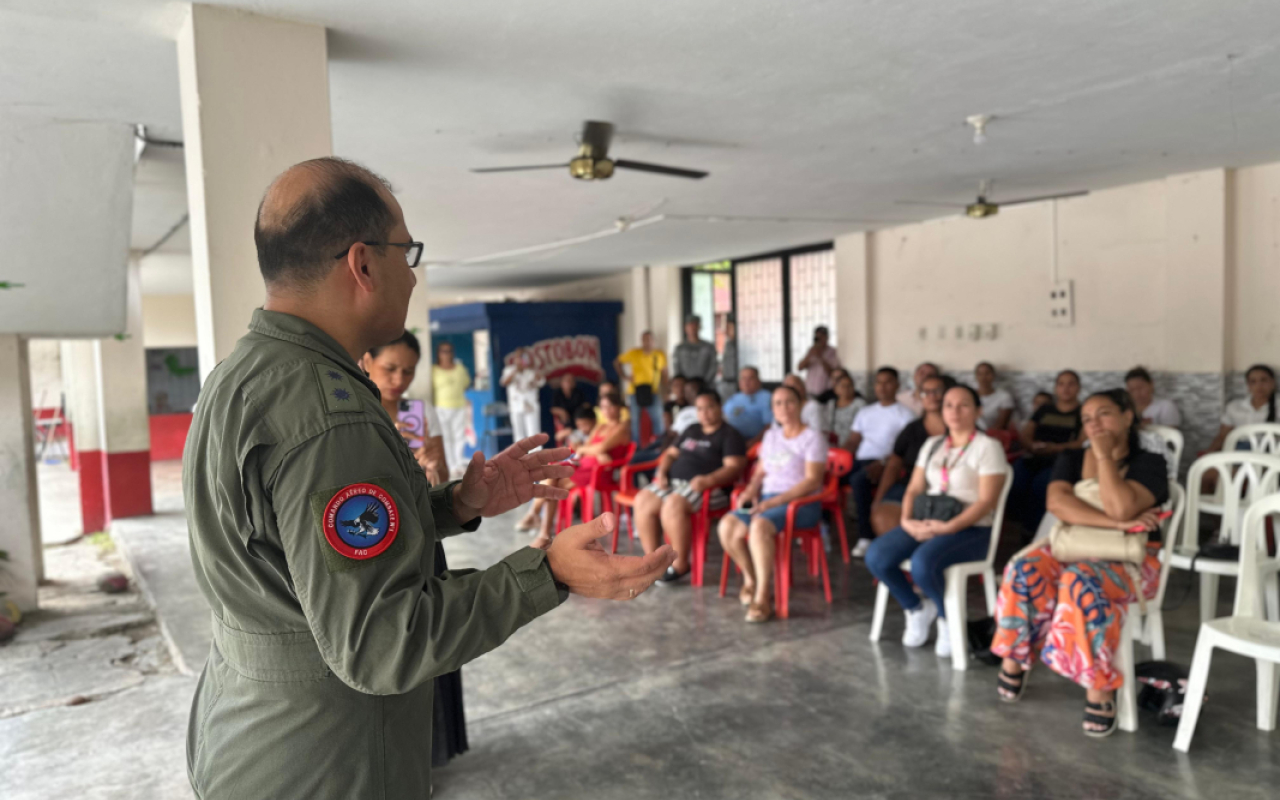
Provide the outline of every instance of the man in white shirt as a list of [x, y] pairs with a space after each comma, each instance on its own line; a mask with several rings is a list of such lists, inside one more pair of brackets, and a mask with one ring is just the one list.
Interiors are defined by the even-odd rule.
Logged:
[[853, 495], [857, 516], [858, 541], [853, 552], [856, 557], [862, 557], [875, 535], [871, 522], [871, 511], [876, 487], [884, 467], [884, 462], [892, 452], [894, 443], [899, 433], [918, 416], [896, 399], [899, 386], [897, 369], [883, 366], [876, 374], [874, 390], [877, 402], [864, 408], [855, 416], [851, 432], [842, 447], [854, 453], [854, 467], [847, 479]]
[[545, 378], [533, 366], [533, 359], [526, 348], [517, 348], [511, 361], [505, 366], [499, 384], [507, 390], [508, 409], [512, 427], [514, 441], [519, 441], [541, 432], [541, 417], [539, 391], [545, 384]]
[[930, 362], [921, 362], [914, 371], [912, 388], [904, 388], [897, 392], [896, 397], [897, 402], [908, 408], [916, 416], [923, 414], [923, 402], [919, 394], [920, 388], [926, 379], [933, 376], [940, 376], [941, 372], [937, 366]]

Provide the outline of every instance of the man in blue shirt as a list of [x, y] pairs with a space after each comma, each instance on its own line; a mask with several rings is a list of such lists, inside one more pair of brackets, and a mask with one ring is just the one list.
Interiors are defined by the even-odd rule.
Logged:
[[750, 366], [742, 368], [739, 374], [739, 386], [741, 391], [731, 397], [725, 404], [723, 410], [724, 419], [746, 439], [749, 447], [759, 442], [765, 430], [773, 421], [770, 392], [763, 388], [757, 368]]

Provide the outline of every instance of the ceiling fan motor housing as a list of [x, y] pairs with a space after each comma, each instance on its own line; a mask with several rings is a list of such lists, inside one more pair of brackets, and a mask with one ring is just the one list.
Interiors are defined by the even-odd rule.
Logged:
[[571, 175], [575, 178], [582, 180], [602, 180], [610, 178], [614, 171], [614, 162], [607, 158], [595, 159], [588, 155], [581, 155], [571, 160], [569, 166]]
[[965, 207], [966, 215], [972, 218], [979, 219], [996, 215], [999, 209], [998, 205], [987, 202], [981, 198], [976, 202]]

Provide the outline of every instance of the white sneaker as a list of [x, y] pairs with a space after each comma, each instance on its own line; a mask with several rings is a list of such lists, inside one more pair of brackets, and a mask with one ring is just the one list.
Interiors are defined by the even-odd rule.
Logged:
[[949, 626], [945, 618], [939, 618], [936, 623], [937, 627], [935, 646], [935, 655], [941, 658], [950, 658], [952, 653]]
[[851, 552], [852, 557], [858, 559], [863, 559], [872, 541], [865, 539], [859, 539], [856, 543]]
[[929, 638], [931, 629], [938, 616], [937, 608], [931, 600], [925, 598], [918, 609], [905, 611], [905, 629], [902, 640], [903, 646], [914, 647], [920, 647], [926, 644]]

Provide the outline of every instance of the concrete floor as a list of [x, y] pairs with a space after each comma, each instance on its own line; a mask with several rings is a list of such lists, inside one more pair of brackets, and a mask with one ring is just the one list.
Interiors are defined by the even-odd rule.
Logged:
[[[1094, 742], [1080, 733], [1083, 691], [1042, 668], [1034, 672], [1025, 700], [1011, 707], [995, 699], [995, 669], [978, 664], [958, 673], [929, 649], [907, 652], [897, 642], [902, 616], [891, 606], [884, 642], [867, 642], [873, 588], [862, 565], [833, 567], [834, 606], [823, 604], [818, 586], [798, 579], [791, 620], [749, 627], [736, 601], [718, 599], [714, 588], [653, 589], [629, 605], [573, 599], [463, 670], [471, 751], [436, 773], [436, 797], [447, 798], [927, 798], [1271, 798], [1280, 784], [1280, 738], [1254, 728], [1254, 676], [1252, 662], [1228, 655], [1215, 656], [1209, 695], [1190, 756], [1172, 751], [1173, 728], [1159, 728], [1144, 712], [1141, 731]], [[22, 771], [6, 774], [4, 797], [180, 797], [183, 726], [192, 683], [170, 666], [105, 701], [0, 719], [0, 764], [23, 752]], [[113, 533], [130, 557], [181, 666], [197, 671], [208, 643], [199, 596], [189, 591], [190, 568], [181, 516], [168, 514], [118, 527]], [[528, 542], [510, 515], [445, 544], [452, 567], [484, 566]], [[1170, 659], [1188, 665], [1195, 639], [1195, 590], [1166, 620]], [[94, 741], [92, 755], [78, 759], [83, 775], [37, 771], [41, 742]], [[176, 472], [163, 466], [155, 479], [158, 508], [177, 510]], [[156, 756], [139, 763], [128, 737], [100, 735], [109, 715], [110, 730], [136, 732]], [[1187, 584], [1176, 574], [1169, 602], [1183, 598]], [[43, 763], [62, 764], [50, 752]], [[708, 577], [718, 579], [718, 558]]]

